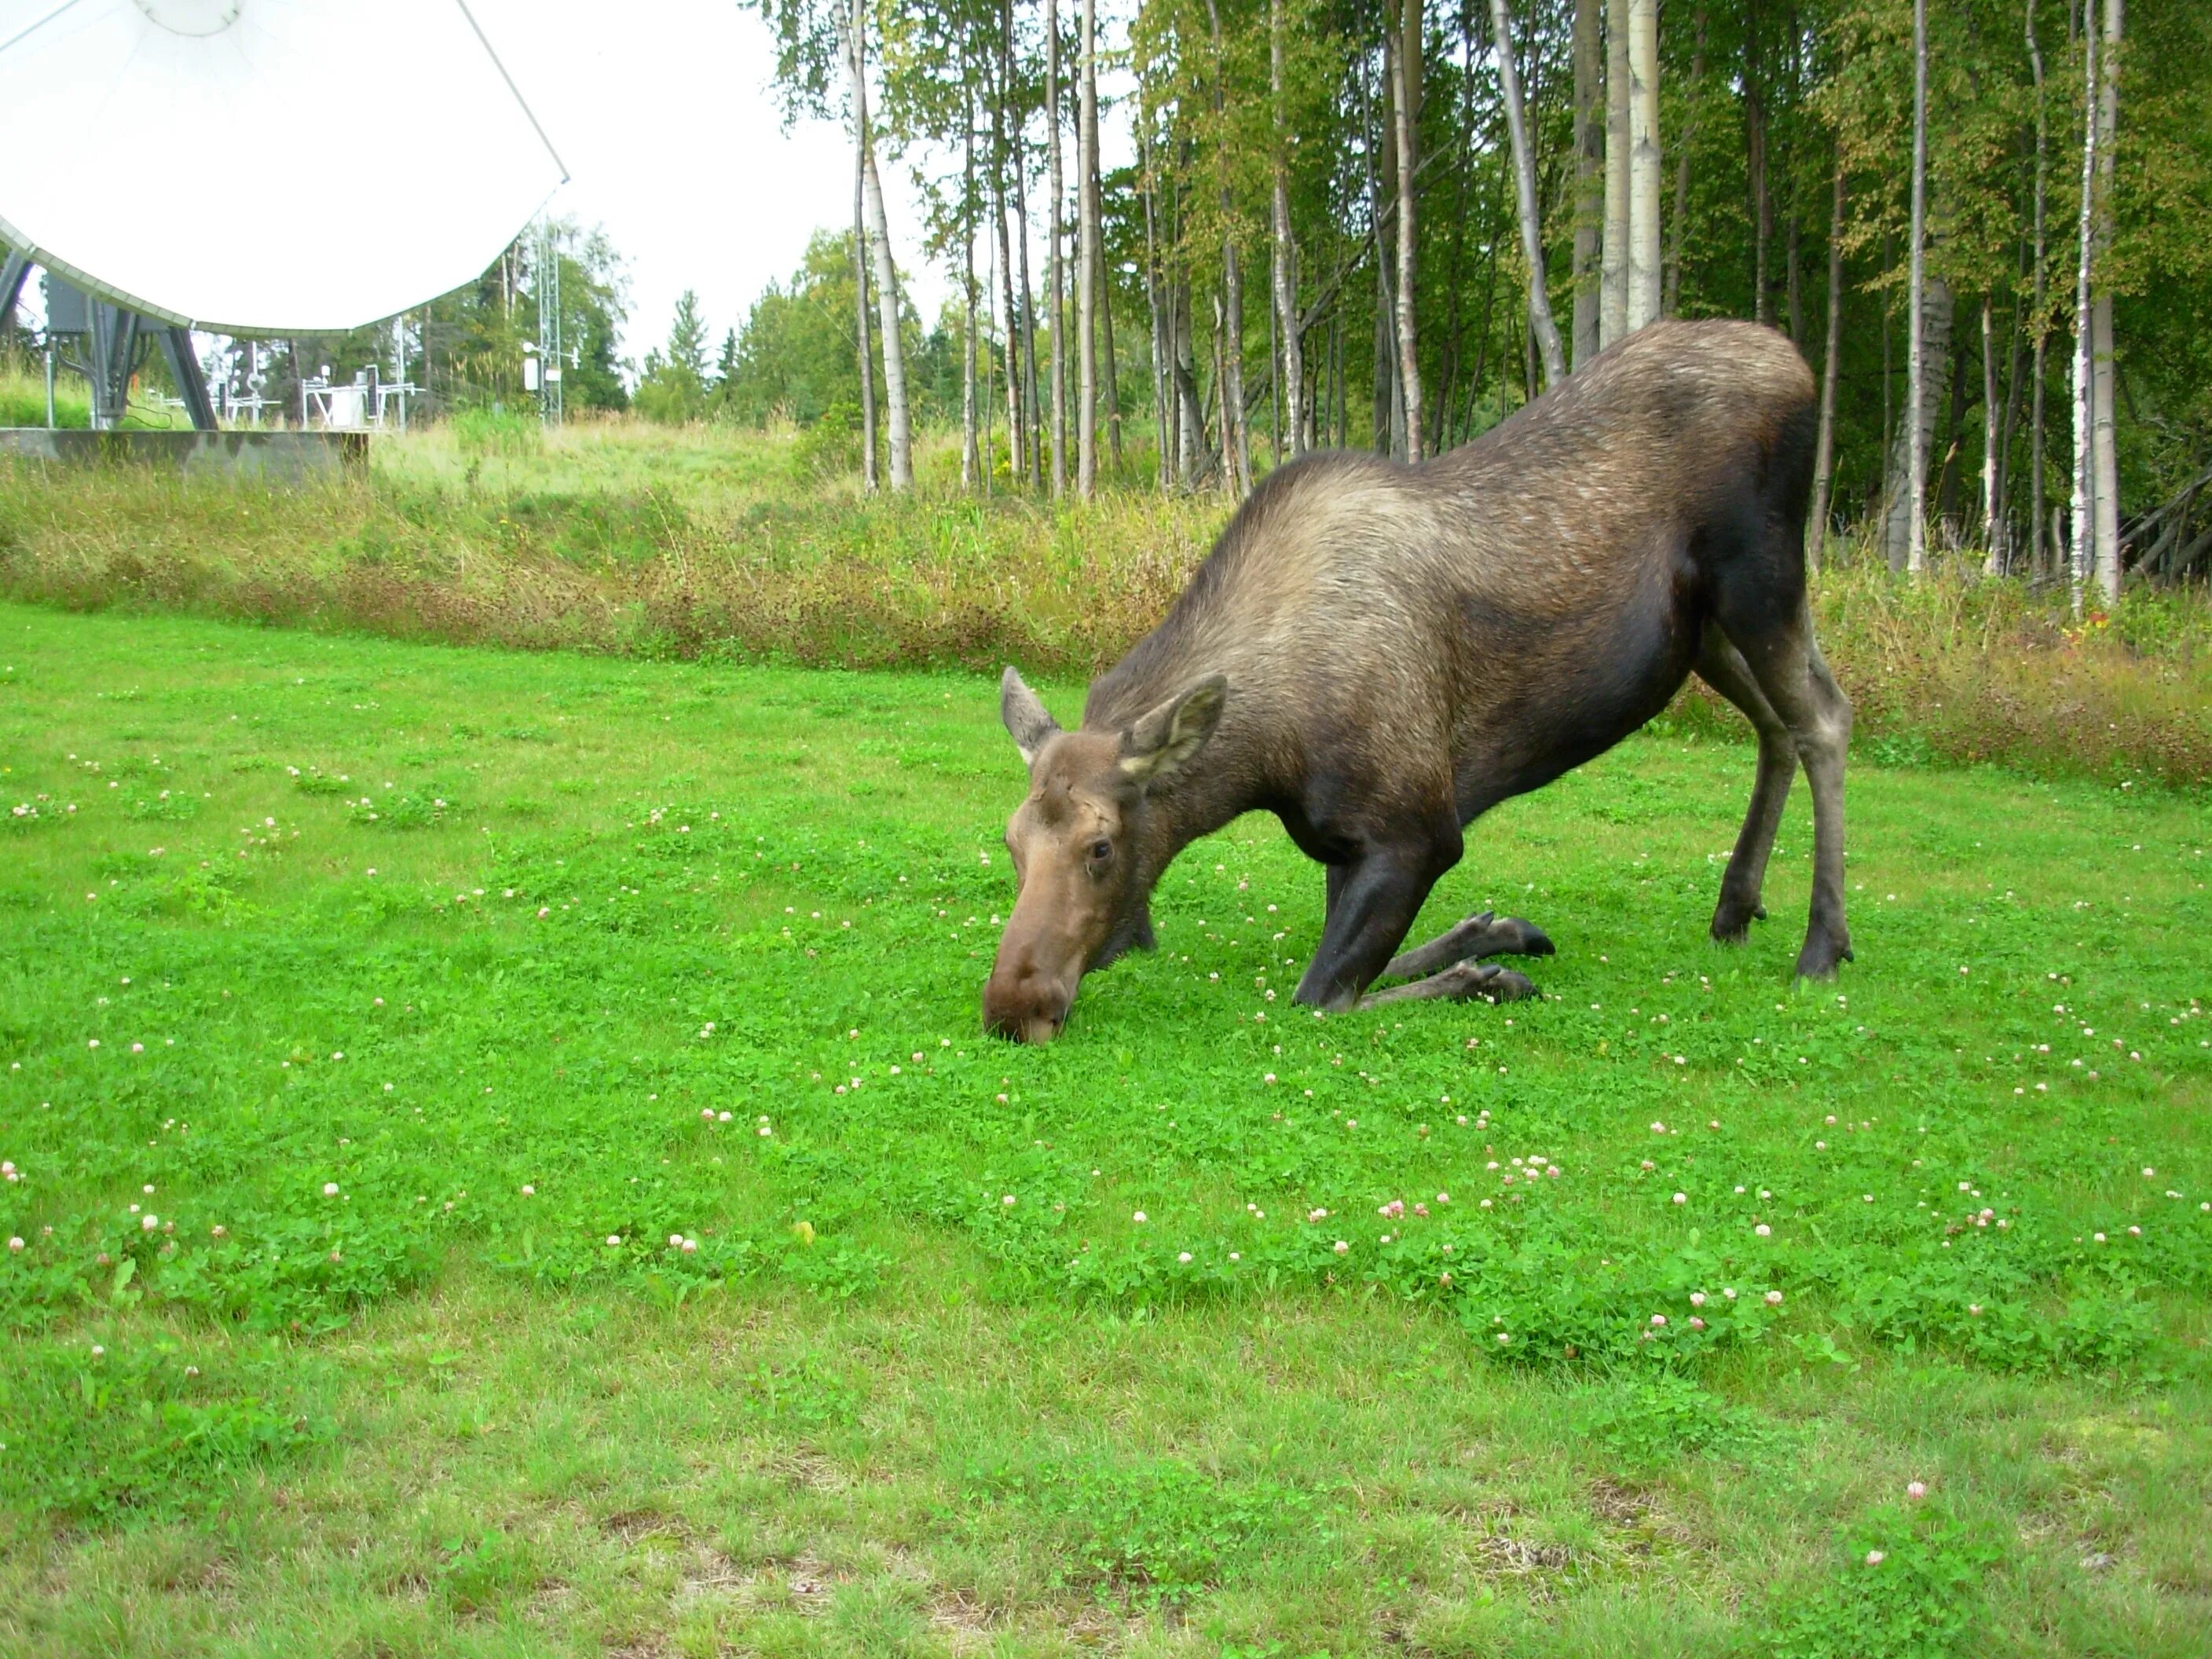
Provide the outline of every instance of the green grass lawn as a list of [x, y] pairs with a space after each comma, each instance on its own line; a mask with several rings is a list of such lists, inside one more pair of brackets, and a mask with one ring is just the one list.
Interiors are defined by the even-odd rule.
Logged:
[[1482, 823], [1422, 926], [1494, 905], [1551, 932], [1541, 1001], [1316, 1018], [1288, 1000], [1319, 931], [1321, 878], [1263, 818], [1191, 848], [1155, 902], [1162, 949], [1089, 981], [1063, 1041], [1036, 1052], [979, 1038], [976, 997], [1012, 888], [999, 834], [1021, 786], [990, 680], [513, 654], [176, 620], [0, 609], [0, 1652], [57, 1654], [1909, 1654], [2201, 1655], [2212, 1617], [2212, 909], [2202, 797], [1979, 771], [1856, 768], [1850, 894], [1857, 960], [1836, 985], [1792, 988], [1811, 835], [1800, 789], [1751, 945], [1723, 951], [1704, 932], [1753, 770], [1749, 748], [1661, 730]]

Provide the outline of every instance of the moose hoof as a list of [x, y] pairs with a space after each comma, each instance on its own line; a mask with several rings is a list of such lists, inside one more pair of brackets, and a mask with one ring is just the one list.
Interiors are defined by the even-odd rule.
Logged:
[[1555, 947], [1547, 934], [1534, 924], [1520, 918], [1504, 918], [1492, 924], [1490, 939], [1486, 945], [1486, 954], [1507, 954], [1528, 957], [1549, 957], [1555, 954]]
[[1711, 927], [1711, 936], [1716, 943], [1730, 945], [1741, 945], [1747, 941], [1750, 921], [1766, 920], [1765, 906], [1755, 902], [1747, 906], [1724, 899], [1716, 911]]
[[1520, 973], [1487, 963], [1462, 962], [1437, 975], [1441, 993], [1455, 1000], [1480, 999], [1494, 1003], [1517, 1001], [1536, 994], [1534, 984]]
[[1825, 980], [1835, 978], [1840, 962], [1853, 960], [1853, 955], [1847, 936], [1831, 938], [1822, 933], [1816, 933], [1807, 938], [1796, 966], [1796, 975], [1799, 979]]

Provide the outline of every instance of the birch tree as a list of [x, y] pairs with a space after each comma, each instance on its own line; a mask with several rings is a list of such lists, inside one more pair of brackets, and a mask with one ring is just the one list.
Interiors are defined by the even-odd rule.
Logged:
[[1628, 0], [1607, 0], [1605, 21], [1607, 136], [1604, 200], [1605, 206], [1601, 264], [1600, 348], [1623, 337], [1627, 331], [1631, 184], [1630, 88]]
[[1834, 471], [1835, 424], [1841, 328], [1845, 185], [1844, 167], [1839, 155], [1834, 168], [1828, 247], [1826, 332], [1825, 342], [1816, 441], [1813, 507], [1809, 525], [1808, 565], [1816, 574], [1821, 566], [1830, 511]]
[[1045, 111], [1048, 137], [1049, 205], [1046, 216], [1048, 246], [1047, 279], [1050, 411], [1048, 441], [1050, 489], [1054, 498], [1063, 494], [1066, 485], [1066, 386], [1062, 255], [1065, 192], [1062, 127], [1059, 92], [1060, 77], [1060, 35], [1057, 0], [1045, 0]]
[[1631, 334], [1659, 318], [1662, 275], [1661, 198], [1662, 163], [1659, 116], [1658, 0], [1628, 0], [1629, 118], [1630, 157], [1627, 291], [1624, 330]]
[[912, 488], [911, 425], [899, 311], [899, 289], [869, 118], [866, 76], [865, 0], [851, 0], [847, 25], [846, 55], [850, 76], [853, 117], [862, 175], [864, 201], [875, 281], [883, 361], [890, 488], [900, 492]]
[[855, 339], [860, 397], [862, 477], [864, 491], [872, 493], [879, 487], [877, 450], [878, 413], [872, 367], [873, 352], [870, 317], [865, 198], [865, 149], [856, 144], [852, 243], [856, 307]]
[[1096, 0], [1081, 0], [1078, 100], [1079, 202], [1078, 214], [1077, 319], [1079, 384], [1077, 415], [1077, 484], [1079, 495], [1088, 501], [1096, 492], [1097, 475], [1097, 317], [1100, 271], [1101, 224], [1097, 162], [1097, 142], [1096, 77]]
[[[2095, 206], [2092, 311], [2092, 459], [2094, 472], [2095, 579], [2106, 605], [2117, 603], [2121, 587], [2123, 550], [2120, 540], [2116, 410], [2117, 373], [2111, 283], [2104, 274], [2114, 239], [2113, 192], [2117, 154], [2117, 106], [2124, 0], [2104, 0], [2101, 48], [2095, 121], [2097, 189]], [[2096, 32], [2088, 18], [2084, 18], [2084, 35]]]
[[1562, 345], [1549, 305], [1534, 159], [1530, 149], [1506, 0], [1490, 0], [1495, 47], [1508, 127], [1523, 256], [1528, 268], [1528, 310], [1531, 331], [1540, 354], [1547, 387], [1560, 383], [1567, 373]]
[[2069, 580], [2071, 605], [2076, 618], [2081, 615], [2086, 578], [2096, 556], [2094, 365], [2093, 270], [2096, 223], [2095, 199], [2101, 122], [2098, 112], [2100, 87], [2099, 36], [2094, 26], [2084, 28], [2083, 152], [2079, 213], [2075, 341], [2072, 369], [2074, 443]]
[[1283, 391], [1291, 417], [1292, 457], [1305, 453], [1307, 426], [1304, 417], [1304, 374], [1297, 298], [1296, 246], [1292, 235], [1289, 189], [1289, 137], [1285, 110], [1285, 25], [1283, 0], [1269, 0], [1271, 108], [1273, 136], [1271, 211], [1273, 296], [1279, 337]]
[[1911, 158], [1907, 397], [1908, 465], [1906, 490], [1910, 516], [1906, 529], [1906, 568], [1916, 576], [1925, 572], [1926, 457], [1928, 434], [1923, 414], [1928, 404], [1923, 356], [1925, 327], [1926, 116], [1928, 69], [1925, 0], [1913, 0], [1913, 130]]
[[1572, 330], [1573, 366], [1578, 368], [1600, 349], [1600, 271], [1604, 222], [1605, 125], [1601, 112], [1603, 54], [1600, 0], [1576, 0], [1573, 18], [1573, 83], [1576, 185]]
[[1416, 255], [1414, 110], [1413, 106], [1416, 73], [1408, 62], [1419, 52], [1420, 0], [1401, 0], [1406, 13], [1404, 32], [1395, 47], [1385, 52], [1393, 69], [1397, 173], [1396, 185], [1397, 271], [1396, 329], [1407, 434], [1407, 460], [1416, 465], [1424, 459], [1422, 386], [1418, 357], [1414, 301]]
[[2032, 350], [2031, 477], [2027, 556], [2028, 569], [2039, 578], [2047, 573], [2045, 556], [2046, 349], [2050, 330], [2046, 230], [2048, 125], [2044, 65], [2035, 27], [2038, 0], [2025, 0], [2025, 40], [2032, 72], [2034, 103], [2032, 267], [2032, 298], [2029, 310]]

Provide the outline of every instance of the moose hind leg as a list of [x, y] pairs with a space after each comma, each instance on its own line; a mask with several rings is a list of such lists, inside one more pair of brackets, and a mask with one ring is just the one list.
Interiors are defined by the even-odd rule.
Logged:
[[1761, 898], [1765, 872], [1798, 763], [1797, 749], [1790, 728], [1763, 693], [1747, 661], [1716, 626], [1706, 626], [1695, 666], [1700, 678], [1746, 715], [1757, 732], [1758, 753], [1755, 781], [1741, 828], [1723, 878], [1710, 934], [1717, 942], [1739, 945], [1746, 939], [1751, 921], [1765, 919]]
[[1808, 932], [1797, 962], [1796, 974], [1806, 978], [1832, 977], [1840, 962], [1852, 958], [1844, 907], [1844, 766], [1851, 722], [1851, 708], [1821, 658], [1813, 635], [1809, 614], [1802, 604], [1792, 620], [1763, 635], [1730, 628], [1729, 633], [1766, 698], [1787, 726], [1810, 784], [1814, 817], [1814, 875]]
[[1525, 975], [1492, 963], [1462, 959], [1429, 975], [1362, 996], [1357, 1005], [1361, 1011], [1397, 1001], [1436, 999], [1466, 1000], [1478, 997], [1495, 1003], [1514, 1001], [1534, 996], [1537, 988]]
[[1466, 918], [1432, 940], [1393, 958], [1383, 969], [1382, 977], [1417, 980], [1456, 963], [1501, 955], [1550, 956], [1555, 953], [1553, 945], [1542, 930], [1520, 918], [1497, 918], [1492, 912], [1486, 911]]

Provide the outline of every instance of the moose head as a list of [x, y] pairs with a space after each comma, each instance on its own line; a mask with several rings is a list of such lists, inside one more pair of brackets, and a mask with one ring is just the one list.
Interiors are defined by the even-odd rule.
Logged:
[[1153, 823], [1152, 793], [1191, 764], [1215, 732], [1228, 684], [1219, 673], [1199, 678], [1125, 726], [1063, 731], [1012, 667], [1001, 679], [1001, 717], [1030, 771], [1030, 791], [1009, 822], [1005, 839], [1015, 868], [1019, 890], [982, 996], [985, 1024], [991, 1032], [1029, 1042], [1047, 1042], [1061, 1030], [1084, 974], [1106, 966], [1131, 947], [1152, 948], [1148, 896], [1176, 843]]

